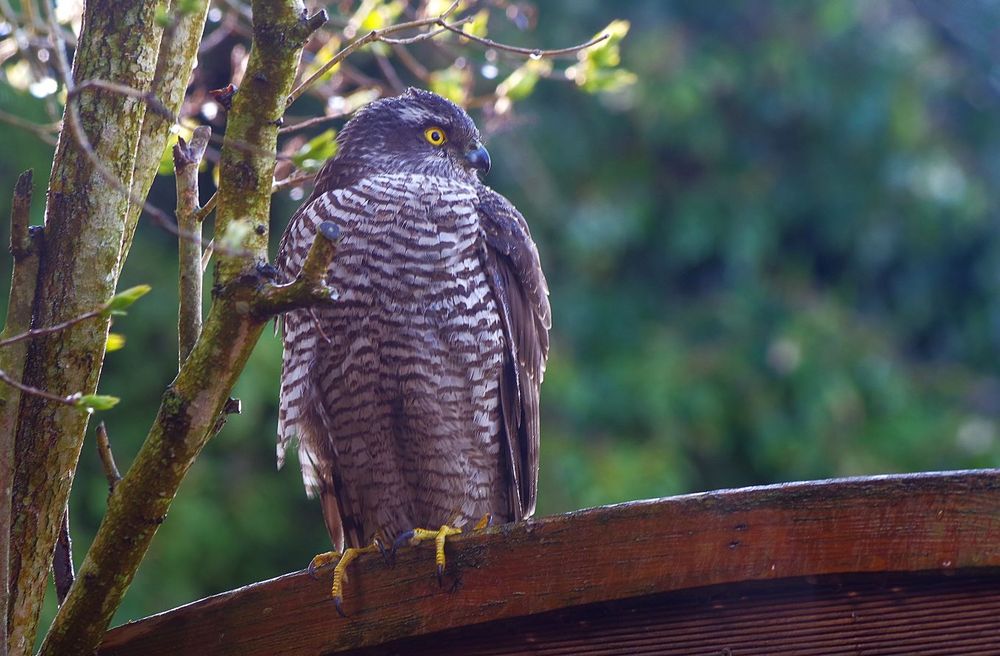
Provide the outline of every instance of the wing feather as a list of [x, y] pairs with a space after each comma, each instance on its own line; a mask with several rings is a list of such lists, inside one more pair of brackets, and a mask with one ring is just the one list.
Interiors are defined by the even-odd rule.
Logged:
[[515, 501], [515, 518], [529, 517], [535, 511], [539, 462], [539, 394], [549, 347], [548, 331], [551, 327], [551, 310], [548, 297], [548, 286], [541, 268], [538, 253], [525, 220], [507, 199], [484, 186], [479, 193], [478, 209], [485, 242], [484, 261], [502, 319], [508, 352], [500, 386], [505, 435], [511, 466], [511, 496]]
[[[347, 505], [347, 496], [343, 493], [337, 453], [329, 434], [323, 403], [314, 396], [319, 387], [314, 366], [317, 360], [316, 350], [320, 339], [325, 339], [314, 312], [305, 309], [286, 312], [281, 323], [283, 354], [279, 409], [277, 452], [278, 466], [282, 466], [287, 448], [296, 440], [303, 480], [309, 497], [319, 495], [328, 532], [335, 548], [341, 550], [346, 546], [360, 546], [363, 535], [360, 519]], [[316, 189], [291, 219], [280, 241], [276, 264], [280, 279], [285, 282], [293, 280], [300, 270], [320, 224], [327, 219], [341, 225], [343, 217], [333, 216], [332, 205], [324, 197], [342, 187], [334, 182], [349, 184], [355, 176], [329, 169], [329, 163], [317, 180]]]

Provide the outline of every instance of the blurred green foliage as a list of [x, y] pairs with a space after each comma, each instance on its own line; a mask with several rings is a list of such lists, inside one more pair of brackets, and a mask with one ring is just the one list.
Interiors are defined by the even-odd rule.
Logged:
[[[530, 38], [493, 19], [489, 37], [548, 48], [573, 43], [618, 18], [632, 22], [619, 56], [636, 83], [599, 76], [591, 58], [613, 56], [606, 48], [577, 60], [571, 80], [539, 80], [536, 62], [506, 68], [534, 85], [509, 120], [486, 120], [494, 167], [488, 182], [514, 200], [532, 226], [551, 285], [554, 316], [551, 358], [543, 391], [540, 515], [598, 504], [722, 487], [832, 476], [1000, 465], [1000, 356], [1000, 221], [992, 191], [1000, 186], [1000, 97], [987, 55], [937, 14], [902, 2], [762, 0], [724, 4], [690, 0], [607, 3], [560, 0], [544, 3]], [[280, 473], [273, 470], [280, 343], [264, 336], [236, 391], [244, 406], [194, 465], [118, 616], [118, 622], [301, 567], [327, 544], [318, 506], [305, 499], [294, 460]], [[124, 401], [103, 414], [121, 467], [128, 467], [176, 365], [174, 241], [147, 222], [138, 235], [120, 286], [151, 283], [154, 290], [114, 324], [128, 346], [109, 355], [100, 390]], [[73, 531], [79, 560], [105, 507], [106, 490], [92, 440], [86, 445], [73, 495]], [[10, 189], [18, 171], [31, 165], [43, 186], [50, 150], [31, 135], [3, 126], [6, 148], [0, 151], [0, 189]], [[42, 115], [40, 103], [0, 85], [0, 109], [22, 116]], [[283, 194], [273, 210], [275, 241], [297, 203]], [[332, 146], [322, 127], [300, 153], [304, 161]], [[480, 49], [463, 50], [476, 76], [493, 66]], [[173, 181], [165, 177], [153, 190], [155, 203], [170, 206]], [[989, 3], [967, 3], [985, 13], [968, 24], [986, 26], [1000, 18]], [[583, 96], [577, 86], [613, 91]], [[441, 84], [459, 87], [442, 70]]]

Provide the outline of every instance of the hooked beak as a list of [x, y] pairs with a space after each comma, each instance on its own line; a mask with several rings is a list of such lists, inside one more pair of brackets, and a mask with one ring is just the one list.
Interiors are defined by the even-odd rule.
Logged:
[[475, 169], [481, 171], [485, 174], [489, 172], [491, 165], [490, 157], [488, 151], [480, 143], [476, 148], [466, 153], [465, 159], [470, 166]]

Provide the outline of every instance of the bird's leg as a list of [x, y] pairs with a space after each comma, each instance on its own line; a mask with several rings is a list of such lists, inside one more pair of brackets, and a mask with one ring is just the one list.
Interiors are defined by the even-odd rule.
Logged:
[[433, 530], [421, 528], [417, 528], [404, 532], [396, 538], [393, 547], [393, 554], [399, 546], [407, 543], [414, 545], [426, 540], [434, 539], [436, 548], [435, 558], [438, 580], [441, 581], [446, 565], [444, 546], [447, 537], [461, 533], [462, 529], [446, 525], [442, 525], [438, 530]]
[[343, 553], [332, 551], [319, 554], [313, 558], [309, 565], [308, 570], [311, 576], [315, 577], [315, 571], [336, 561], [333, 578], [331, 593], [337, 612], [343, 617], [347, 616], [343, 609], [343, 584], [346, 579], [346, 567], [359, 556], [368, 553], [381, 552], [384, 558], [386, 553], [380, 540], [376, 537], [371, 544], [365, 547], [357, 548], [353, 547], [345, 549]]
[[[394, 561], [396, 550], [404, 544], [416, 545], [425, 540], [434, 539], [436, 548], [435, 555], [438, 579], [440, 583], [446, 567], [446, 560], [444, 548], [447, 536], [462, 533], [462, 529], [447, 525], [443, 525], [437, 530], [418, 528], [406, 531], [398, 536], [394, 542], [390, 557]], [[492, 513], [486, 513], [471, 530], [476, 531], [482, 530], [492, 525], [493, 517]]]

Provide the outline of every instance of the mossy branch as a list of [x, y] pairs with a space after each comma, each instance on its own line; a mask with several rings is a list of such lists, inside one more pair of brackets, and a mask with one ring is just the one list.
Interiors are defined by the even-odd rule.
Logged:
[[[136, 159], [131, 189], [132, 198], [144, 199], [155, 177], [161, 154], [165, 148], [174, 116], [179, 114], [195, 64], [209, 6], [209, 0], [198, 0], [194, 2], [185, 2], [183, 11], [173, 8], [174, 19], [164, 32], [159, 48], [156, 67], [149, 95], [160, 100], [167, 113], [148, 112], [144, 118]], [[126, 224], [126, 234], [123, 247], [123, 260], [129, 251], [139, 217], [143, 209], [143, 204], [132, 202]]]
[[[261, 310], [276, 293], [260, 271], [267, 255], [267, 228], [278, 120], [283, 113], [305, 39], [326, 19], [324, 12], [308, 18], [296, 0], [257, 0], [253, 3], [254, 37], [244, 85], [233, 101], [221, 156], [217, 232], [218, 237], [239, 233], [239, 223], [256, 227], [243, 233], [241, 247], [220, 255], [217, 262], [214, 301], [198, 340], [164, 395], [152, 427], [133, 464], [111, 494], [106, 515], [81, 566], [77, 580], [60, 609], [41, 648], [41, 655], [90, 654], [95, 650], [188, 469], [212, 434], [238, 377], [270, 316]], [[321, 244], [318, 248], [332, 258], [333, 248]]]
[[258, 317], [268, 318], [293, 309], [307, 307], [336, 300], [337, 292], [327, 284], [327, 272], [335, 255], [340, 235], [339, 229], [333, 222], [325, 221], [318, 228], [317, 235], [295, 280], [290, 283], [282, 285], [268, 285], [261, 290], [251, 312]]
[[[73, 130], [62, 129], [56, 150], [47, 194], [45, 253], [39, 262], [33, 325], [53, 326], [101, 305], [114, 295], [120, 269], [128, 195], [106, 184], [102, 174], [88, 156]], [[78, 408], [29, 394], [21, 395], [15, 441], [15, 470], [13, 478], [10, 574], [9, 649], [11, 656], [25, 656], [33, 651], [39, 615], [50, 565], [89, 417]], [[161, 32], [154, 24], [155, 3], [132, 0], [93, 0], [85, 3], [84, 28], [74, 53], [72, 80], [107, 80], [136, 89], [149, 89]], [[60, 397], [80, 391], [85, 396], [95, 392], [106, 345], [109, 319], [101, 317], [29, 341], [22, 383]], [[68, 104], [64, 120], [74, 113], [72, 124], [94, 144], [94, 154], [112, 174], [122, 180], [131, 181], [145, 102], [95, 87]], [[56, 47], [56, 59], [62, 64], [62, 48]]]

